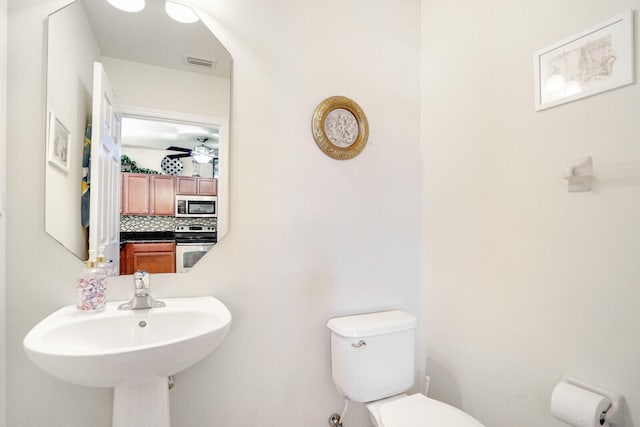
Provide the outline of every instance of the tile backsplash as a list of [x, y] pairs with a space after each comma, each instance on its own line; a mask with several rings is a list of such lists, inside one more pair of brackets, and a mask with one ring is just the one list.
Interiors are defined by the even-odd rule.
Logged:
[[153, 216], [131, 215], [120, 215], [120, 232], [137, 232], [160, 231], [174, 231], [175, 227], [179, 225], [191, 225], [195, 224], [209, 226], [216, 226], [216, 218], [179, 218], [167, 216]]

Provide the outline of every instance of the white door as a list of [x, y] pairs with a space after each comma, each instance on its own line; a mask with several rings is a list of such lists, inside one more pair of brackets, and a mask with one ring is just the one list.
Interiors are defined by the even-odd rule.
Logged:
[[107, 260], [112, 262], [115, 273], [119, 272], [120, 190], [121, 115], [117, 106], [111, 85], [101, 63], [94, 62], [93, 103], [91, 153], [91, 182], [89, 240], [89, 259], [94, 259], [102, 250]]

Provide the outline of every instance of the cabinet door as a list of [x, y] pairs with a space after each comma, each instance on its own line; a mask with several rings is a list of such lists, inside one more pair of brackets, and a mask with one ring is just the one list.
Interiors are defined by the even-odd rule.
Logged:
[[214, 178], [199, 178], [197, 182], [198, 184], [198, 192], [197, 190], [198, 195], [206, 195], [213, 196], [217, 195], [217, 180]]
[[176, 194], [193, 195], [197, 194], [197, 178], [193, 177], [176, 177]]
[[150, 213], [149, 196], [149, 175], [145, 174], [122, 173], [122, 213], [126, 215], [144, 215]]
[[126, 264], [126, 255], [125, 246], [127, 245], [121, 245], [120, 248], [120, 254], [119, 273], [120, 275], [129, 274], [127, 273]]
[[174, 187], [174, 180], [173, 176], [158, 176], [152, 175], [150, 179], [150, 199], [151, 215], [175, 215], [175, 205], [174, 196], [175, 192]]
[[152, 273], [175, 273], [175, 243], [169, 242], [162, 243], [127, 243], [125, 248], [126, 268], [126, 274], [132, 274], [138, 270], [143, 270]]

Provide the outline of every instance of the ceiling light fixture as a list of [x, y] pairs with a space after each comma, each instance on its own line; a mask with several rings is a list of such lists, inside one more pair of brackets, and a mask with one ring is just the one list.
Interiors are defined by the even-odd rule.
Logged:
[[144, 9], [145, 5], [145, 0], [107, 0], [109, 4], [123, 11], [130, 12], [138, 12]]
[[192, 149], [190, 154], [193, 160], [197, 163], [209, 163], [214, 156], [213, 149], [209, 148], [204, 144], [209, 138], [205, 136], [201, 136], [196, 138], [197, 141], [201, 143], [201, 145], [197, 146]]
[[194, 161], [198, 163], [208, 163], [211, 159], [212, 158], [210, 154], [209, 155], [209, 150], [204, 146], [200, 146], [196, 147], [192, 150], [191, 155], [192, 156]]
[[173, 19], [179, 22], [184, 23], [192, 23], [197, 22], [199, 18], [192, 8], [186, 5], [169, 0], [167, 0], [165, 6], [165, 10], [168, 15]]

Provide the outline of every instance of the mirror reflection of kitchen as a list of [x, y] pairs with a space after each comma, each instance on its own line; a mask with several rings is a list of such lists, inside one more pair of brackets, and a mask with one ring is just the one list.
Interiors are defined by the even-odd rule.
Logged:
[[165, 1], [147, 0], [144, 10], [134, 13], [118, 10], [106, 1], [77, 0], [51, 15], [48, 23], [47, 102], [48, 141], [61, 135], [66, 142], [68, 157], [47, 154], [46, 173], [45, 230], [70, 251], [83, 260], [105, 254], [115, 274], [130, 274], [140, 268], [154, 273], [186, 272], [206, 254], [228, 230], [228, 148], [231, 71], [231, 56], [201, 21], [179, 22], [167, 14]]
[[174, 121], [124, 116], [122, 120], [121, 202], [120, 231], [120, 274], [131, 274], [140, 268], [153, 273], [187, 272], [217, 243], [217, 197], [219, 137], [219, 127], [205, 124], [182, 123]]

